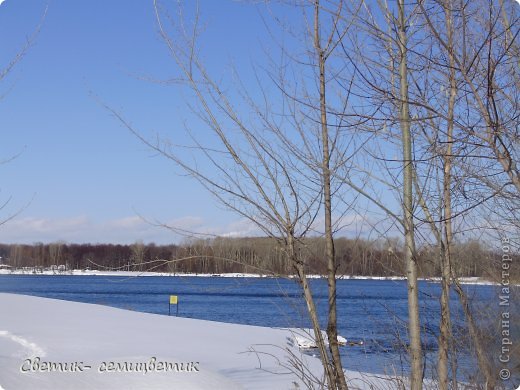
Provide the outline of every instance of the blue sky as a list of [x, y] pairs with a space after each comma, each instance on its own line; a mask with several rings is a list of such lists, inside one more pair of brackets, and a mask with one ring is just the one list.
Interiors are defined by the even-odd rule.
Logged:
[[[180, 91], [143, 80], [139, 77], [168, 78], [173, 65], [158, 34], [151, 1], [130, 0], [90, 1], [50, 0], [7, 0], [0, 5], [0, 67], [4, 67], [22, 46], [38, 24], [47, 4], [48, 10], [40, 32], [24, 58], [0, 84], [0, 92], [6, 96], [0, 101], [0, 156], [3, 160], [20, 153], [16, 159], [0, 166], [0, 202], [13, 198], [1, 212], [3, 217], [24, 208], [15, 219], [0, 227], [0, 242], [32, 243], [62, 240], [70, 242], [110, 242], [129, 243], [141, 239], [147, 242], [166, 243], [179, 240], [167, 230], [153, 227], [141, 220], [136, 214], [183, 227], [222, 234], [232, 234], [237, 231], [247, 232], [250, 226], [235, 215], [224, 210], [194, 181], [182, 176], [172, 164], [152, 153], [96, 102], [95, 96], [121, 112], [143, 132], [176, 131], [189, 116]], [[207, 27], [202, 47], [212, 69], [219, 72], [231, 63], [254, 62], [262, 50], [257, 43], [265, 32], [257, 10], [254, 6], [228, 1], [203, 1], [200, 6]]]

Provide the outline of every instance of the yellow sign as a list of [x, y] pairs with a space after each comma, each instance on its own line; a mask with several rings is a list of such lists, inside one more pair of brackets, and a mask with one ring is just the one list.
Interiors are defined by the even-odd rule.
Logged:
[[170, 295], [170, 304], [177, 304], [178, 302], [178, 296], [174, 295]]

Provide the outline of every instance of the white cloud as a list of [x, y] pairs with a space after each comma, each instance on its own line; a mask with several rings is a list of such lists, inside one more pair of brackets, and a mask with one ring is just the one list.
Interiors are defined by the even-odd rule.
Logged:
[[117, 228], [122, 229], [130, 229], [138, 227], [143, 224], [143, 220], [138, 216], [130, 216], [132, 217], [127, 217], [106, 222], [107, 227]]
[[3, 226], [2, 225], [3, 230], [7, 230], [13, 232], [18, 232], [22, 233], [26, 232], [30, 232], [42, 234], [48, 234], [57, 231], [71, 231], [81, 229], [85, 227], [89, 224], [88, 218], [84, 216], [78, 216], [73, 218], [63, 219], [54, 219], [36, 218], [30, 217], [15, 219]]
[[[194, 233], [232, 237], [256, 235], [258, 231], [253, 223], [244, 219], [221, 225], [217, 225], [198, 216], [186, 216], [166, 221], [145, 220], [138, 216], [132, 216], [102, 221], [95, 221], [85, 216], [76, 216], [68, 218], [41, 218], [33, 217], [17, 218], [5, 224], [0, 227], [0, 243], [25, 243], [65, 241], [71, 243], [114, 243], [129, 244], [137, 241], [152, 242], [159, 244], [177, 243], [189, 236], [190, 232]], [[170, 230], [161, 224], [173, 227]]]
[[[253, 222], [245, 218], [238, 219], [225, 222], [211, 221], [199, 216], [186, 216], [174, 219], [151, 219], [146, 220], [137, 215], [99, 221], [83, 215], [66, 218], [54, 218], [20, 217], [0, 226], [0, 243], [25, 243], [65, 241], [71, 243], [113, 243], [128, 244], [138, 241], [160, 244], [179, 243], [187, 238], [220, 236], [225, 237], [250, 237], [264, 234]], [[339, 224], [342, 228], [337, 232], [338, 236], [351, 236], [364, 233], [362, 232], [370, 229], [370, 225], [361, 215], [353, 214], [343, 216]], [[314, 233], [319, 234], [323, 229], [323, 220], [319, 219], [314, 222]]]
[[221, 224], [217, 224], [213, 221], [208, 221], [200, 217], [194, 216], [188, 216], [164, 222], [158, 222], [170, 228], [172, 232], [176, 233], [180, 239], [191, 238], [211, 238], [216, 236], [225, 237], [242, 237], [260, 235], [260, 229], [250, 220], [244, 218]]
[[25, 243], [61, 241], [82, 243], [87, 242], [100, 242], [129, 243], [141, 239], [153, 239], [153, 234], [151, 234], [151, 227], [137, 217], [130, 217], [106, 221], [93, 221], [85, 216], [76, 216], [68, 218], [39, 218], [33, 217], [17, 218], [1, 226], [0, 227], [0, 242], [7, 243]]
[[251, 220], [243, 218], [243, 219], [233, 222], [228, 225], [219, 229], [214, 233], [224, 237], [240, 237], [255, 236], [261, 234], [260, 230]]
[[186, 216], [180, 218], [168, 221], [167, 225], [171, 226], [178, 227], [177, 228], [189, 230], [192, 229], [196, 230], [204, 226], [207, 221], [204, 221], [204, 219], [200, 217], [196, 216]]

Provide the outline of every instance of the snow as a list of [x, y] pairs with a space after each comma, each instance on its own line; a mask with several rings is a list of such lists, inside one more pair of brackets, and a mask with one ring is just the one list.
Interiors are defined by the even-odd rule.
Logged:
[[[320, 379], [323, 371], [319, 359], [305, 354], [298, 348], [295, 329], [279, 329], [223, 323], [135, 312], [98, 305], [11, 294], [0, 292], [0, 389], [39, 389], [43, 390], [76, 389], [242, 389], [297, 389], [306, 388], [296, 364], [301, 361], [310, 373]], [[370, 383], [378, 383], [388, 388], [387, 378], [375, 377], [361, 373], [347, 372], [347, 377], [352, 385], [368, 389]]]
[[[18, 275], [22, 274], [41, 275], [63, 275], [104, 276], [124, 276], [129, 277], [144, 276], [148, 277], [157, 276], [197, 277], [212, 277], [235, 278], [249, 278], [272, 277], [272, 275], [268, 275], [249, 273], [222, 273], [218, 274], [198, 273], [175, 273], [142, 271], [100, 270], [82, 270], [78, 269], [65, 271], [61, 271], [49, 269], [39, 270], [36, 273], [33, 268], [20, 269], [0, 268], [0, 275]], [[406, 277], [396, 276], [369, 276], [347, 275], [338, 275], [336, 279], [355, 280], [380, 280], [397, 281], [406, 280]], [[463, 284], [488, 285], [493, 285], [500, 284], [478, 277], [462, 277], [458, 280]], [[419, 278], [419, 280], [436, 283], [441, 281], [439, 277], [432, 277], [428, 278]], [[310, 274], [306, 278], [313, 279], [325, 278], [325, 276]], [[290, 279], [296, 276], [289, 276]]]
[[13, 342], [18, 344], [23, 347], [26, 351], [29, 358], [40, 357], [45, 357], [45, 351], [41, 349], [38, 345], [32, 343], [21, 337], [15, 335], [7, 331], [0, 331], [0, 337], [3, 337]]
[[[317, 347], [313, 331], [309, 329], [292, 329], [293, 338], [298, 346], [302, 349], [313, 349]], [[340, 335], [337, 335], [337, 340], [339, 345], [347, 345], [347, 339]], [[322, 336], [326, 344], [328, 345], [328, 337], [325, 331], [322, 331]]]
[[144, 276], [148, 277], [157, 276], [196, 277], [227, 277], [231, 278], [238, 277], [270, 277], [267, 275], [254, 274], [244, 273], [231, 273], [219, 274], [197, 273], [171, 273], [163, 272], [141, 271], [102, 270], [82, 270], [78, 269], [65, 271], [61, 271], [49, 269], [38, 270], [36, 271], [32, 268], [27, 268], [23, 269], [0, 269], [0, 275], [20, 275], [24, 274], [31, 275], [55, 275], [88, 276], [125, 276], [129, 277]]

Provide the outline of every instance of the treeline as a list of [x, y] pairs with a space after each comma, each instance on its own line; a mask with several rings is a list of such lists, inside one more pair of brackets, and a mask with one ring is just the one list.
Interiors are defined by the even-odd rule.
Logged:
[[[36, 243], [31, 245], [9, 244], [0, 244], [0, 255], [4, 264], [12, 268], [35, 267], [39, 268], [86, 269], [171, 272], [176, 273], [251, 273], [287, 275], [295, 273], [285, 255], [284, 248], [275, 238], [217, 238], [209, 240], [194, 240], [178, 245], [161, 245], [137, 243], [129, 245], [99, 244]], [[390, 276], [402, 276], [404, 272], [403, 256], [400, 243], [396, 240], [372, 241], [357, 239], [338, 238], [335, 243], [339, 275]], [[489, 250], [476, 241], [456, 244], [453, 249], [455, 271], [458, 276], [474, 276], [496, 278], [500, 270], [500, 255]], [[299, 246], [299, 256], [310, 274], [326, 274], [326, 264], [324, 260], [324, 240], [320, 238], [308, 238]], [[440, 276], [440, 266], [437, 251], [433, 248], [426, 247], [418, 252], [420, 275], [425, 277]]]

